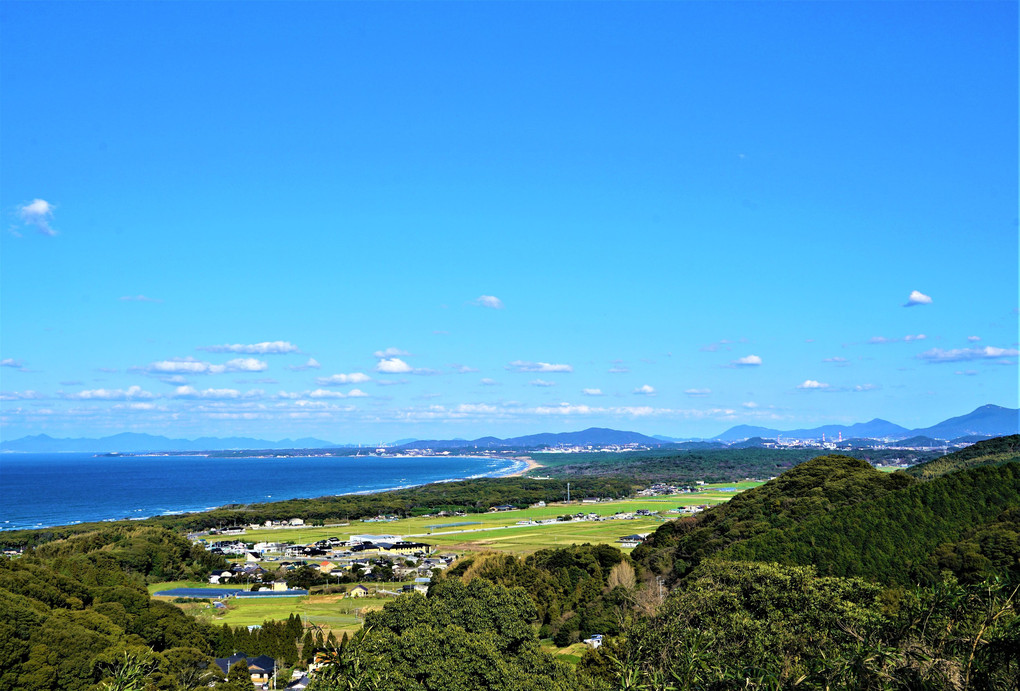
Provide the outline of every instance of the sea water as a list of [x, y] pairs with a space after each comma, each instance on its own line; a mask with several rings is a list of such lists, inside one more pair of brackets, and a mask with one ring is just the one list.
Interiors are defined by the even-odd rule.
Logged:
[[2, 454], [0, 463], [0, 530], [48, 527], [83, 522], [139, 518], [211, 509], [222, 505], [256, 503], [354, 493], [366, 493], [456, 479], [501, 476], [525, 469], [524, 463], [505, 458], [449, 457], [362, 457], [217, 457], [186, 455], [102, 456], [80, 453], [52, 454]]

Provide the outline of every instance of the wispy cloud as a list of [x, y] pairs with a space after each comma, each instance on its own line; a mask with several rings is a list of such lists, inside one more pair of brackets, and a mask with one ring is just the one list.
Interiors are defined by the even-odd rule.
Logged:
[[882, 336], [876, 336], [869, 339], [867, 343], [874, 345], [879, 345], [896, 343], [901, 342], [910, 342], [924, 340], [928, 337], [924, 334], [909, 335], [909, 334], [900, 338], [889, 338]]
[[530, 385], [538, 387], [551, 387], [557, 384], [554, 382], [541, 379], [536, 379], [529, 382]]
[[731, 362], [731, 366], [738, 367], [754, 367], [762, 365], [763, 361], [761, 357], [752, 354], [737, 359]]
[[506, 366], [507, 370], [518, 372], [537, 373], [568, 373], [573, 372], [572, 366], [568, 364], [554, 364], [542, 362], [533, 362], [517, 360], [510, 363]]
[[597, 388], [586, 388], [581, 392], [587, 396], [602, 396], [604, 395], [601, 389]]
[[0, 367], [6, 367], [14, 369], [21, 371], [26, 371], [23, 361], [10, 358], [5, 358], [0, 361]]
[[14, 391], [0, 393], [0, 401], [38, 400], [46, 399], [47, 397], [33, 390], [27, 390], [22, 392]]
[[848, 359], [838, 356], [824, 359], [821, 362], [834, 364], [839, 365], [844, 365], [848, 363]]
[[489, 378], [484, 378], [480, 380], [481, 384], [485, 386], [497, 386], [500, 384], [496, 380]]
[[493, 309], [503, 309], [505, 304], [497, 297], [489, 295], [482, 295], [474, 300], [472, 304], [483, 307]]
[[955, 362], [978, 360], [1001, 360], [1007, 358], [1017, 357], [1020, 353], [1017, 349], [987, 346], [978, 348], [967, 348], [946, 350], [934, 348], [919, 354], [916, 358], [933, 363]]
[[223, 364], [215, 364], [188, 357], [154, 362], [140, 369], [150, 374], [190, 375], [221, 374], [227, 372], [257, 372], [266, 370], [269, 366], [266, 362], [253, 358], [238, 358], [230, 360]]
[[744, 409], [753, 410], [758, 408], [759, 404], [753, 401], [749, 401], [741, 404]]
[[358, 384], [370, 381], [372, 377], [360, 372], [342, 373], [332, 375], [325, 377], [317, 377], [316, 382], [321, 386], [333, 386], [351, 384]]
[[129, 400], [142, 399], [142, 400], [155, 398], [155, 395], [145, 390], [138, 386], [132, 386], [125, 390], [121, 389], [101, 389], [85, 390], [63, 395], [64, 398], [78, 400]]
[[978, 336], [968, 336], [967, 339], [970, 342], [979, 342], [982, 338]]
[[283, 341], [275, 341], [271, 342], [264, 342], [252, 344], [229, 344], [198, 347], [198, 350], [216, 353], [233, 353], [256, 354], [264, 355], [269, 354], [283, 354], [296, 352], [299, 350], [297, 346], [291, 343]]
[[173, 398], [186, 399], [234, 400], [242, 397], [241, 392], [235, 389], [215, 389], [211, 388], [203, 390], [198, 390], [191, 386], [180, 386], [172, 393]]
[[656, 389], [648, 384], [645, 384], [633, 390], [634, 394], [651, 396], [656, 394]]
[[348, 398], [367, 397], [370, 395], [356, 388], [346, 393], [330, 390], [318, 389], [307, 393], [307, 396], [314, 399], [329, 398]]
[[684, 391], [685, 395], [693, 397], [703, 397], [708, 395], [711, 393], [711, 389], [705, 388], [689, 388]]
[[620, 374], [624, 373], [628, 373], [631, 371], [628, 367], [621, 365], [613, 365], [608, 371], [608, 373]]
[[458, 374], [476, 373], [480, 370], [466, 365], [456, 364], [451, 364], [451, 368], [455, 370]]
[[803, 382], [797, 386], [798, 389], [807, 390], [820, 390], [829, 388], [829, 384], [820, 382], [815, 380], [808, 379]]
[[301, 365], [290, 365], [285, 368], [292, 371], [306, 371], [310, 369], [320, 369], [321, 365], [318, 361], [310, 357], [307, 362]]
[[121, 301], [132, 301], [136, 302], [157, 303], [161, 303], [163, 300], [148, 297], [140, 294], [135, 296], [122, 296], [118, 299]]
[[907, 301], [904, 305], [906, 307], [910, 307], [920, 305], [932, 304], [932, 298], [914, 289], [910, 294]]
[[381, 359], [397, 357], [405, 357], [411, 355], [409, 352], [394, 347], [390, 347], [383, 350], [374, 351], [373, 356], [378, 359]]
[[17, 211], [19, 216], [24, 224], [33, 227], [41, 234], [51, 237], [57, 235], [57, 231], [52, 228], [51, 224], [53, 217], [54, 206], [45, 200], [41, 199], [34, 199], [32, 202], [19, 206]]

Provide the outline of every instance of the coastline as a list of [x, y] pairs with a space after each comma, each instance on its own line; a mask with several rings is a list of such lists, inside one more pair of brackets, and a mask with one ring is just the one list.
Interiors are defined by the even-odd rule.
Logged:
[[[235, 505], [268, 504], [333, 496], [376, 494], [441, 483], [486, 478], [518, 477], [539, 465], [524, 457], [497, 459], [505, 464], [503, 468], [479, 472], [482, 468], [436, 475], [416, 481], [406, 470], [392, 471], [392, 483], [380, 483], [373, 487], [338, 487], [339, 492], [299, 489], [293, 493], [275, 488], [256, 491], [256, 496], [231, 498], [218, 491], [209, 496], [191, 497], [190, 501], [152, 500], [150, 496], [137, 497], [118, 506], [98, 508], [90, 497], [67, 496], [53, 499], [53, 503], [39, 508], [64, 507], [69, 503], [77, 503], [81, 512], [49, 511], [29, 517], [18, 511], [0, 517], [0, 536], [7, 532], [65, 528], [81, 524], [98, 525], [131, 520], [135, 521], [205, 513]], [[268, 458], [258, 457], [214, 458], [192, 454], [176, 455], [169, 458], [154, 454], [134, 457], [140, 461], [161, 463], [173, 459], [219, 463], [224, 470], [234, 474], [236, 463], [250, 461], [279, 463], [283, 472], [290, 473], [297, 458]], [[122, 496], [125, 489], [145, 486], [145, 478], [151, 477], [145, 466], [121, 466], [122, 458], [101, 457], [88, 453], [75, 453], [59, 459], [76, 463], [80, 460], [117, 462], [118, 471], [125, 468], [143, 473], [143, 479], [135, 478], [126, 486], [120, 485], [118, 496]], [[466, 455], [453, 458], [492, 462], [494, 457]], [[387, 461], [412, 461], [410, 456], [378, 457]], [[336, 461], [344, 461], [348, 464], [362, 460], [357, 457], [336, 457]], [[333, 460], [321, 457], [299, 457], [321, 463]], [[214, 486], [217, 480], [213, 478], [204, 484]], [[435, 456], [435, 461], [452, 457]], [[53, 459], [56, 455], [38, 454]], [[104, 475], [104, 482], [110, 482], [108, 476]], [[192, 483], [194, 478], [181, 482]]]
[[524, 458], [517, 459], [526, 462], [527, 466], [522, 470], [503, 476], [504, 477], [519, 477], [524, 476], [527, 472], [545, 467], [530, 457], [524, 457]]

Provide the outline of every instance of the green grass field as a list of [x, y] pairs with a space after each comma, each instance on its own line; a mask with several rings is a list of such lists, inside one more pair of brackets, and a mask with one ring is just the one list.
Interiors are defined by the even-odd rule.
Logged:
[[[537, 520], [581, 512], [607, 516], [622, 512], [633, 512], [639, 509], [661, 512], [684, 506], [722, 503], [735, 495], [735, 491], [719, 491], [732, 486], [738, 492], [760, 485], [762, 482], [741, 482], [707, 486], [699, 492], [661, 497], [630, 499], [593, 504], [583, 504], [579, 502], [551, 504], [545, 507], [479, 514], [469, 514], [463, 517], [429, 518], [418, 517], [386, 522], [354, 521], [344, 527], [310, 527], [252, 530], [241, 536], [245, 542], [267, 541], [303, 544], [330, 537], [346, 539], [352, 534], [395, 534], [407, 537], [414, 536], [423, 541], [439, 543], [440, 539], [437, 534], [456, 530], [511, 526], [522, 520]], [[534, 549], [549, 546], [543, 536]], [[477, 522], [479, 525], [449, 526], [461, 522]], [[647, 531], [634, 529], [620, 534]], [[676, 518], [675, 514], [662, 514], [666, 518]], [[550, 544], [563, 544], [558, 541]], [[535, 529], [543, 530], [544, 526]]]
[[[725, 502], [740, 491], [759, 486], [762, 482], [743, 482], [706, 486], [699, 492], [662, 497], [640, 498], [592, 504], [552, 504], [546, 507], [445, 518], [413, 518], [387, 522], [355, 521], [344, 527], [308, 527], [249, 531], [241, 538], [247, 542], [262, 541], [307, 543], [333, 536], [345, 539], [352, 534], [396, 534], [434, 544], [442, 552], [500, 551], [524, 556], [540, 549], [587, 543], [618, 545], [617, 539], [629, 534], [653, 532], [664, 521], [678, 516], [664, 512], [677, 507]], [[303, 620], [333, 631], [338, 637], [344, 631], [351, 633], [360, 628], [364, 610], [381, 607], [388, 597], [352, 598], [313, 594], [304, 597], [279, 599], [231, 599], [225, 612], [207, 603], [191, 602], [174, 603], [183, 609], [212, 623], [236, 626], [261, 624], [265, 621], [285, 619], [292, 613], [300, 614]], [[536, 520], [581, 512], [608, 516], [618, 513], [636, 512], [640, 508], [662, 514], [629, 520], [566, 522], [544, 525], [518, 526], [516, 522], [527, 519]], [[177, 587], [216, 587], [203, 583], [179, 581], [149, 585], [150, 593]], [[562, 650], [565, 659], [575, 663], [583, 651], [583, 644]], [[380, 583], [368, 587], [396, 590], [400, 584]], [[477, 522], [477, 525], [453, 526], [463, 522]], [[731, 487], [737, 491], [720, 491]]]

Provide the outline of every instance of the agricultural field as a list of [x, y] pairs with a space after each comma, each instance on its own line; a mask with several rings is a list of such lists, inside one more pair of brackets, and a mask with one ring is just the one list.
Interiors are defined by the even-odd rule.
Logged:
[[[285, 620], [292, 614], [299, 614], [304, 622], [316, 625], [339, 636], [344, 632], [352, 633], [360, 628], [365, 613], [382, 607], [392, 596], [349, 598], [339, 594], [321, 595], [312, 594], [307, 596], [291, 598], [255, 598], [239, 599], [233, 598], [226, 600], [226, 610], [216, 608], [208, 601], [173, 601], [179, 608], [214, 625], [227, 624], [234, 626], [258, 625], [270, 620]], [[200, 587], [196, 584], [185, 582], [150, 584], [150, 590], [164, 590], [174, 587]], [[372, 589], [376, 587], [399, 588], [398, 584], [373, 584]]]
[[[579, 512], [610, 516], [617, 513], [635, 512], [640, 509], [663, 513], [652, 525], [657, 525], [661, 520], [675, 518], [676, 514], [664, 513], [669, 509], [702, 504], [716, 504], [726, 501], [737, 493], [763, 483], [754, 481], [707, 485], [699, 492], [658, 497], [638, 498], [587, 504], [577, 501], [503, 512], [493, 512], [455, 517], [420, 517], [386, 521], [354, 521], [342, 526], [327, 526], [291, 528], [278, 528], [247, 531], [242, 537], [245, 542], [268, 541], [304, 544], [331, 537], [345, 539], [352, 534], [394, 534], [440, 544], [440, 536], [451, 531], [479, 530], [511, 527], [523, 520], [540, 520]], [[618, 528], [611, 528], [611, 542], [621, 535], [649, 531], [623, 527], [624, 532], [617, 536]], [[553, 544], [570, 544], [558, 541], [546, 544], [547, 538], [537, 538], [541, 544], [536, 549]], [[547, 530], [552, 526], [529, 526], [534, 530]], [[622, 521], [619, 526], [631, 526], [635, 521]]]

